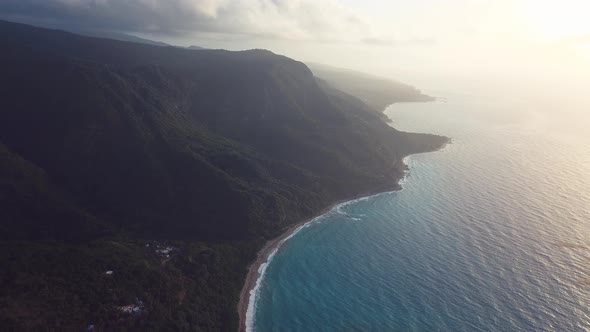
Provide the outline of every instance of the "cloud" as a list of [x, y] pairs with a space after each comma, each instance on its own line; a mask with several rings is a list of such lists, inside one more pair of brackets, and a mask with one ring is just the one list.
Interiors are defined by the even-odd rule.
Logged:
[[6, 17], [28, 18], [29, 20], [58, 22], [87, 28], [125, 31], [166, 33], [175, 35], [195, 33], [236, 34], [273, 38], [300, 40], [360, 40], [370, 35], [371, 25], [352, 10], [334, 0], [1, 0], [0, 11]]

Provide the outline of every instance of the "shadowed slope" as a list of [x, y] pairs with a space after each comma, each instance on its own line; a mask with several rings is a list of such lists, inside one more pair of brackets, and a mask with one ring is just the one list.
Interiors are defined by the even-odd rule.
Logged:
[[[0, 100], [1, 181], [4, 194], [0, 198], [0, 206], [8, 206], [0, 223], [5, 239], [66, 242], [19, 243], [22, 252], [38, 252], [27, 259], [16, 254], [12, 271], [24, 261], [35, 264], [33, 257], [53, 257], [53, 249], [74, 246], [58, 265], [73, 259], [84, 272], [102, 274], [101, 268], [83, 263], [124, 254], [130, 265], [119, 265], [122, 284], [128, 284], [136, 273], [150, 277], [136, 278], [133, 289], [111, 288], [109, 301], [85, 292], [76, 308], [65, 309], [59, 314], [48, 311], [37, 319], [39, 326], [51, 326], [54, 315], [74, 317], [67, 325], [78, 330], [92, 306], [100, 306], [105, 312], [91, 315], [94, 324], [113, 327], [116, 308], [137, 297], [145, 300], [150, 310], [140, 317], [120, 318], [127, 328], [164, 328], [225, 329], [237, 327], [235, 307], [245, 268], [264, 239], [274, 236], [289, 225], [313, 215], [334, 201], [366, 193], [395, 188], [402, 171], [399, 163], [404, 155], [436, 149], [447, 140], [443, 137], [398, 132], [385, 124], [376, 113], [366, 112], [359, 100], [340, 93], [327, 93], [304, 64], [263, 50], [233, 52], [214, 50], [189, 50], [86, 37], [0, 21], [0, 41], [5, 49], [0, 54], [0, 90], [7, 92]], [[71, 274], [58, 274], [47, 287], [63, 295], [99, 286], [76, 279], [76, 288], [70, 285]], [[174, 243], [179, 253], [157, 265], [158, 258], [141, 247], [148, 241]], [[31, 298], [21, 298], [15, 293], [0, 294], [5, 302], [46, 304], [50, 293], [30, 293]], [[25, 320], [15, 310], [0, 312], [0, 325], [20, 327]], [[29, 288], [40, 287], [38, 277], [45, 272], [38, 268], [23, 279]], [[14, 274], [4, 274], [1, 281], [8, 286], [17, 281]], [[213, 260], [193, 258], [206, 251]], [[24, 210], [37, 211], [35, 218], [27, 216]], [[186, 294], [180, 301], [173, 294]], [[204, 268], [208, 273], [192, 273]]]

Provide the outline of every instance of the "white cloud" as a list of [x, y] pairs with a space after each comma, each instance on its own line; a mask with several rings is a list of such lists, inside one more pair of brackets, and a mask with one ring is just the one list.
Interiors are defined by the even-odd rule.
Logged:
[[28, 16], [36, 20], [48, 19], [61, 21], [67, 24], [85, 25], [92, 28], [115, 29], [140, 32], [153, 31], [175, 34], [201, 32], [212, 33], [251, 35], [272, 38], [303, 40], [340, 40], [349, 41], [372, 37], [370, 24], [351, 9], [334, 0], [153, 0], [5, 0], [0, 2], [0, 12], [9, 15]]

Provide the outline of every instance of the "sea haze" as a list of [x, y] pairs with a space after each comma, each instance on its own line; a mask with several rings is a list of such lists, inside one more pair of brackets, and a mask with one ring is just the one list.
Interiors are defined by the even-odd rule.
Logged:
[[453, 138], [453, 143], [440, 152], [412, 156], [407, 160], [411, 170], [403, 190], [354, 203], [326, 215], [309, 227], [304, 228], [278, 251], [269, 265], [258, 295], [254, 326], [256, 331], [288, 330], [311, 331], [361, 330], [388, 331], [583, 331], [590, 329], [590, 269], [587, 264], [590, 257], [590, 152], [589, 137], [580, 121], [585, 119], [567, 116], [524, 101], [446, 94], [441, 102], [421, 104], [396, 104], [386, 111], [397, 129], [443, 134]]

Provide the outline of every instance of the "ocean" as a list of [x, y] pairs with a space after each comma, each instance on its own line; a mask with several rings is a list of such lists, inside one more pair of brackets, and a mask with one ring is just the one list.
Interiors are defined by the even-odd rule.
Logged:
[[590, 331], [590, 126], [590, 122], [580, 113], [562, 111], [555, 105], [539, 105], [527, 100], [446, 93], [439, 93], [440, 102], [393, 104], [386, 112], [396, 128], [406, 131], [435, 133], [451, 137], [453, 142], [441, 151], [411, 156], [407, 160], [410, 170], [402, 190], [352, 202], [324, 215], [289, 239], [275, 254], [267, 267], [256, 297], [252, 330], [261, 331]]

